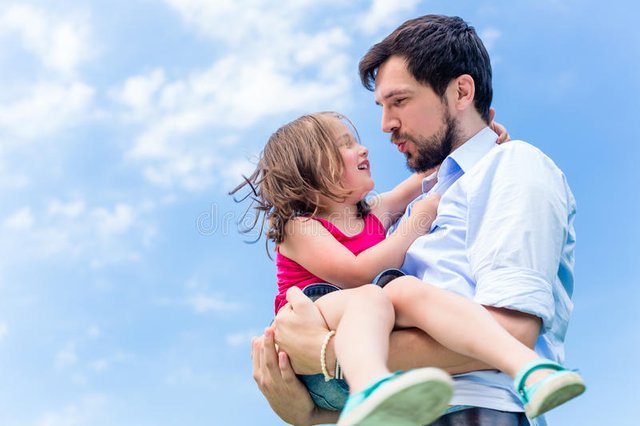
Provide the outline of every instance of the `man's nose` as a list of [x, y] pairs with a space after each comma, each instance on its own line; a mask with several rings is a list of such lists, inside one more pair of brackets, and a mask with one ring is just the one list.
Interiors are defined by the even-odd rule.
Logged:
[[399, 128], [400, 126], [399, 120], [394, 116], [385, 108], [383, 108], [381, 123], [382, 131], [386, 133], [391, 133]]

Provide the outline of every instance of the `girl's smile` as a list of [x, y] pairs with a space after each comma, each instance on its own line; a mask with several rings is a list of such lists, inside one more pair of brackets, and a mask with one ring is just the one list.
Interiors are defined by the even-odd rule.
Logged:
[[350, 129], [341, 121], [336, 118], [334, 129], [336, 135], [336, 139], [343, 162], [344, 168], [341, 183], [346, 190], [352, 191], [351, 198], [355, 199], [355, 202], [362, 200], [374, 188], [374, 183], [371, 177], [370, 164], [368, 157], [368, 149], [359, 143]]

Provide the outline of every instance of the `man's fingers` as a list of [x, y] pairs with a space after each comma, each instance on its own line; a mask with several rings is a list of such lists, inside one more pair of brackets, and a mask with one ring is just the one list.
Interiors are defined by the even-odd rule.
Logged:
[[259, 385], [262, 377], [261, 370], [262, 340], [262, 336], [258, 337], [256, 336], [252, 338], [252, 353], [251, 351], [252, 366], [253, 378]]
[[278, 361], [277, 356], [277, 352], [274, 339], [274, 330], [272, 326], [271, 326], [266, 329], [265, 328], [263, 344], [261, 360], [263, 366], [266, 371], [270, 376], [274, 376], [276, 371], [279, 371]]
[[297, 380], [297, 377], [292, 367], [288, 357], [285, 352], [280, 352], [278, 355], [279, 366], [282, 376], [282, 377], [285, 382], [289, 382], [293, 380]]
[[259, 348], [259, 341], [260, 337], [254, 336], [251, 341], [251, 352], [252, 368], [254, 372], [256, 371], [260, 364], [259, 361], [260, 356], [261, 348]]

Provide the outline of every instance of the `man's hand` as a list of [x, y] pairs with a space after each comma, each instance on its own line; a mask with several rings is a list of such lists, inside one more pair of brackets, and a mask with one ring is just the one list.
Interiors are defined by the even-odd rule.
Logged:
[[312, 424], [312, 418], [315, 406], [309, 395], [305, 386], [299, 381], [289, 363], [287, 355], [283, 352], [277, 353], [275, 345], [273, 327], [265, 329], [265, 335], [252, 338], [252, 354], [253, 376], [260, 390], [268, 401], [273, 411], [287, 423], [298, 425]]
[[[281, 308], [274, 322], [275, 326], [275, 339], [280, 350], [288, 354], [292, 367], [297, 374], [321, 374], [320, 363], [320, 350], [324, 337], [329, 330], [321, 313], [312, 301], [298, 288], [294, 286], [287, 291], [288, 304]], [[331, 365], [332, 351], [327, 350], [327, 366]]]

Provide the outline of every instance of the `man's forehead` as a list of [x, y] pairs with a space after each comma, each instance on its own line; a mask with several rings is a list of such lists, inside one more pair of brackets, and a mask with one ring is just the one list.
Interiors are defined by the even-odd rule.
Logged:
[[410, 93], [416, 90], [419, 84], [408, 70], [406, 61], [403, 57], [393, 56], [379, 66], [375, 81], [375, 89], [374, 94], [376, 103], [380, 103], [394, 96]]

